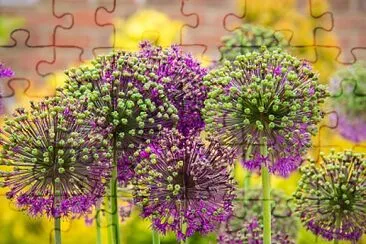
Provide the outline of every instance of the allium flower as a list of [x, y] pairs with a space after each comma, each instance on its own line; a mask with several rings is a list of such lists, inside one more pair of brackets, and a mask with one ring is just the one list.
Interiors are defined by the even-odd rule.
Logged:
[[[234, 203], [234, 212], [227, 222], [221, 225], [218, 237], [218, 243], [239, 244], [245, 243], [254, 244], [261, 244], [263, 237], [263, 228], [261, 215], [262, 211], [262, 194], [260, 189], [252, 188], [246, 192], [242, 191], [238, 192], [237, 197]], [[287, 243], [295, 243], [296, 235], [298, 229], [295, 216], [292, 213], [292, 207], [284, 194], [279, 191], [272, 191], [271, 202], [271, 206], [273, 218], [271, 219], [272, 225], [272, 243], [276, 243], [280, 244]]]
[[330, 90], [332, 97], [332, 106], [337, 114], [330, 118], [337, 124], [337, 129], [343, 137], [355, 142], [366, 140], [366, 63], [356, 63], [350, 67], [338, 71], [332, 79], [330, 83]]
[[[250, 170], [259, 170], [264, 164], [274, 174], [286, 176], [296, 169], [302, 161], [301, 157], [310, 145], [311, 135], [316, 133], [316, 124], [321, 120], [322, 114], [319, 107], [327, 95], [324, 87], [318, 84], [316, 75], [307, 62], [299, 60], [279, 50], [269, 51], [264, 48], [259, 52], [255, 52], [239, 56], [231, 63], [226, 61], [223, 67], [212, 71], [204, 78], [206, 85], [210, 88], [203, 112], [206, 124], [206, 128], [209, 134], [219, 134], [224, 144], [230, 145], [243, 152], [243, 165]], [[260, 151], [260, 144], [265, 144], [268, 148], [268, 157], [262, 157]]]
[[183, 53], [178, 46], [173, 46], [170, 48], [163, 49], [160, 47], [153, 47], [149, 42], [141, 43], [140, 57], [148, 59], [148, 63], [154, 67], [157, 82], [163, 84], [166, 94], [171, 102], [178, 109], [179, 120], [177, 126], [178, 130], [185, 135], [189, 133], [198, 133], [205, 126], [201, 115], [201, 111], [204, 105], [204, 101], [207, 96], [207, 89], [203, 84], [203, 78], [207, 73], [206, 69], [201, 66], [190, 54]]
[[150, 139], [156, 136], [159, 131], [166, 127], [169, 128], [178, 120], [177, 109], [169, 101], [165, 94], [163, 85], [158, 82], [158, 75], [146, 58], [140, 57], [132, 53], [124, 52], [116, 52], [106, 56], [101, 56], [92, 61], [93, 67], [82, 67], [78, 69], [72, 69], [67, 72], [69, 79], [66, 83], [63, 91], [67, 96], [71, 96], [88, 99], [88, 108], [95, 114], [102, 118], [96, 123], [100, 126], [105, 125], [112, 126], [111, 138], [114, 147], [118, 153], [123, 153], [117, 157], [121, 158], [118, 162], [118, 167], [123, 170], [119, 172], [119, 179], [124, 179], [123, 183], [128, 182], [129, 178], [122, 173], [127, 170], [128, 165], [119, 163], [126, 163], [133, 153], [141, 144], [145, 143]]
[[1, 63], [0, 64], [0, 78], [8, 78], [13, 76], [14, 74], [14, 73], [11, 68], [9, 68], [5, 67], [5, 65]]
[[234, 189], [228, 168], [232, 162], [233, 158], [232, 150], [221, 147], [215, 139], [206, 147], [198, 137], [190, 136], [183, 136], [176, 130], [169, 131], [165, 130], [161, 138], [139, 152], [140, 162], [136, 167], [135, 192], [135, 202], [142, 207], [142, 217], [151, 217], [153, 228], [163, 233], [171, 230], [175, 232], [179, 240], [183, 240], [197, 232], [204, 234], [214, 230], [220, 222], [224, 221], [231, 213], [233, 194]]
[[30, 110], [18, 109], [11, 119], [6, 119], [4, 128], [1, 132], [0, 142], [2, 147], [0, 156], [1, 164], [6, 166], [7, 170], [1, 172], [0, 176], [4, 179], [3, 186], [10, 188], [7, 197], [15, 200], [17, 205], [35, 216], [46, 214], [57, 218], [63, 216], [72, 216], [77, 217], [88, 212], [98, 199], [104, 195], [104, 182], [110, 168], [110, 150], [107, 142], [100, 133], [96, 133], [90, 124], [90, 113], [84, 109], [76, 100], [71, 99], [62, 101], [58, 98], [51, 98], [36, 104], [32, 103]]
[[296, 211], [300, 216], [302, 223], [310, 230], [316, 234], [330, 240], [334, 239], [339, 240], [358, 240], [366, 230], [366, 159], [364, 154], [357, 153], [349, 151], [335, 153], [333, 150], [330, 155], [326, 156], [321, 154], [322, 161], [320, 165], [316, 166], [315, 162], [311, 159], [309, 165], [305, 165], [301, 170], [303, 174], [298, 185], [298, 188], [294, 195], [296, 206]]
[[244, 24], [233, 32], [230, 36], [224, 36], [222, 39], [223, 45], [220, 49], [222, 59], [231, 60], [235, 60], [236, 56], [242, 55], [252, 51], [259, 50], [262, 46], [266, 46], [269, 49], [274, 48], [278, 48], [282, 47], [286, 45], [286, 41], [281, 33], [262, 26], [249, 24]]

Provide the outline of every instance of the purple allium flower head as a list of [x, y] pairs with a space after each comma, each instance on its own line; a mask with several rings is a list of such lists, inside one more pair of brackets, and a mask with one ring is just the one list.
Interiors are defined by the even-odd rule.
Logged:
[[303, 174], [298, 185], [297, 191], [294, 194], [296, 206], [296, 211], [299, 215], [303, 224], [314, 233], [323, 237], [329, 240], [358, 240], [366, 230], [366, 159], [364, 154], [348, 151], [335, 153], [333, 150], [328, 156], [321, 154], [322, 161], [318, 167], [312, 159], [309, 164], [300, 169]]
[[[311, 69], [307, 62], [298, 60], [286, 53], [279, 50], [268, 51], [263, 47], [260, 52], [255, 52], [239, 56], [232, 62], [226, 61], [222, 67], [212, 71], [204, 78], [206, 85], [210, 88], [203, 112], [206, 125], [206, 129], [209, 134], [218, 134], [224, 143], [237, 149], [243, 156], [242, 164], [250, 170], [257, 171], [264, 165], [268, 167], [271, 172], [285, 177], [298, 168], [302, 161], [302, 157], [311, 144], [311, 135], [316, 133], [316, 125], [322, 118], [320, 107], [327, 95], [325, 88], [318, 84], [317, 76]], [[262, 157], [260, 151], [260, 144], [265, 144], [268, 148], [268, 157]]]
[[5, 67], [4, 64], [0, 63], [0, 78], [8, 78], [13, 76], [14, 75], [14, 71], [13, 73], [12, 69]]
[[142, 217], [151, 217], [153, 228], [165, 234], [170, 229], [175, 232], [179, 241], [198, 232], [205, 234], [216, 229], [218, 223], [224, 221], [231, 213], [234, 187], [229, 169], [233, 159], [233, 151], [222, 147], [215, 139], [207, 146], [195, 135], [184, 136], [174, 129], [170, 131], [164, 130], [161, 139], [154, 142], [140, 152], [140, 156], [144, 150], [150, 156], [141, 158], [140, 162], [136, 167], [135, 189], [134, 194], [136, 204], [142, 207]]
[[[236, 244], [243, 243], [262, 244], [263, 236], [263, 228], [261, 215], [262, 213], [262, 200], [261, 189], [256, 188], [252, 188], [245, 192], [241, 191], [237, 192], [237, 196], [234, 202], [234, 209], [233, 213], [226, 223], [221, 224], [217, 239], [219, 243]], [[280, 244], [287, 243], [295, 243], [296, 236], [298, 229], [297, 221], [295, 217], [292, 213], [292, 206], [284, 194], [279, 191], [272, 191], [271, 199], [272, 219], [272, 243], [276, 243]]]
[[332, 97], [331, 101], [333, 109], [336, 113], [330, 119], [337, 124], [337, 129], [342, 136], [347, 139], [356, 142], [360, 142], [366, 140], [366, 63], [356, 63], [348, 68], [340, 69], [330, 81], [330, 90]]
[[177, 110], [165, 94], [164, 87], [159, 81], [158, 71], [150, 64], [147, 58], [138, 57], [137, 53], [123, 52], [115, 52], [109, 55], [97, 57], [92, 63], [93, 67], [83, 67], [76, 69], [72, 69], [66, 72], [69, 78], [65, 86], [61, 91], [67, 96], [72, 96], [78, 98], [87, 98], [88, 104], [88, 109], [101, 118], [97, 124], [98, 126], [107, 125], [112, 127], [111, 136], [111, 140], [117, 154], [118, 159], [118, 178], [122, 180], [121, 184], [127, 184], [132, 175], [130, 173], [134, 166], [131, 161], [132, 154], [144, 143], [148, 143], [150, 139], [155, 137], [163, 128], [169, 128], [173, 127], [178, 119]]
[[141, 48], [139, 54], [141, 58], [146, 59], [149, 64], [154, 67], [157, 81], [163, 85], [166, 93], [170, 101], [178, 109], [179, 120], [177, 126], [178, 130], [185, 135], [189, 133], [198, 133], [204, 128], [204, 123], [200, 113], [204, 105], [204, 101], [207, 96], [207, 89], [203, 84], [203, 77], [207, 74], [207, 70], [201, 66], [199, 62], [194, 59], [190, 54], [185, 54], [178, 46], [174, 46], [165, 49], [153, 46], [148, 42], [143, 42], [140, 44]]
[[61, 100], [57, 98], [47, 98], [39, 103], [31, 103], [31, 110], [17, 109], [12, 118], [5, 120], [5, 125], [0, 135], [0, 143], [2, 147], [0, 156], [1, 164], [7, 167], [7, 171], [1, 171], [0, 175], [3, 180], [2, 185], [11, 189], [6, 194], [8, 198], [14, 199], [19, 207], [28, 211], [31, 215], [36, 216], [44, 214], [55, 217], [67, 216], [78, 217], [87, 213], [104, 193], [104, 180], [109, 177], [110, 165], [110, 151], [108, 143], [102, 135], [91, 129], [89, 122], [90, 113], [74, 99]]

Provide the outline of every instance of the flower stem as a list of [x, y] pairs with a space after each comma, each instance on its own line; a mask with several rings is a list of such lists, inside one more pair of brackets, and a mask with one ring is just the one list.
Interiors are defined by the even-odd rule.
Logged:
[[[340, 229], [341, 219], [339, 215], [338, 215], [336, 219], [336, 231], [339, 231]], [[339, 240], [335, 238], [334, 240], [334, 244], [338, 244], [339, 242]]]
[[[247, 192], [250, 186], [251, 180], [251, 175], [252, 175], [250, 171], [248, 170], [246, 170], [244, 174], [245, 174], [244, 177], [244, 186], [243, 188], [245, 193]], [[249, 160], [250, 158], [250, 157], [252, 150], [252, 146], [250, 146], [252, 145], [248, 146], [247, 151], [245, 154], [245, 161]]]
[[101, 220], [100, 215], [101, 211], [99, 207], [97, 207], [96, 212], [96, 244], [102, 244], [101, 229]]
[[160, 237], [157, 231], [153, 230], [152, 232], [152, 236], [153, 244], [160, 244]]
[[[112, 221], [112, 216], [108, 211], [107, 214], [107, 218], [108, 224], [107, 231], [108, 243], [113, 243], [113, 232], [111, 227]], [[110, 197], [108, 196], [109, 197], [105, 197], [105, 203], [108, 209], [109, 207], [110, 209]]]
[[244, 187], [243, 185], [244, 193], [246, 194], [250, 187], [251, 179], [251, 172], [247, 171], [246, 170], [244, 177]]
[[55, 235], [55, 244], [61, 244], [61, 221], [60, 217], [58, 217], [54, 219], [54, 223]]
[[185, 241], [181, 240], [183, 241], [180, 241], [180, 244], [189, 244], [189, 239], [187, 237]]
[[[270, 191], [270, 177], [269, 170], [267, 166], [263, 165], [261, 171], [262, 178], [263, 196], [263, 229], [263, 243], [266, 244], [270, 244], [271, 242], [271, 212]], [[261, 154], [263, 157], [267, 157], [268, 154], [266, 142], [265, 142], [261, 140], [260, 150]]]
[[118, 210], [117, 191], [117, 156], [116, 141], [117, 137], [118, 136], [114, 135], [113, 140], [113, 160], [112, 164], [113, 164], [112, 174], [110, 184], [110, 205], [111, 223], [110, 227], [112, 230], [112, 236], [113, 244], [120, 244], [119, 222]]

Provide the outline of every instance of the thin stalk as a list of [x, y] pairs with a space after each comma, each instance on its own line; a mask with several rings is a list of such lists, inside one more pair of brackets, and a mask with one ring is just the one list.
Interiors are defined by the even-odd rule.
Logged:
[[[59, 217], [55, 217], [54, 220], [54, 229], [55, 233], [54, 236], [55, 240], [55, 244], [61, 244], [61, 218]], [[60, 190], [59, 192], [60, 185], [58, 180], [57, 179], [59, 178], [57, 178], [53, 180], [54, 187], [55, 205], [57, 209], [59, 207], [60, 195]]]
[[153, 230], [152, 231], [152, 236], [153, 244], [160, 244], [160, 237], [157, 231]]
[[101, 227], [101, 220], [100, 213], [101, 211], [99, 207], [97, 207], [96, 212], [96, 244], [102, 244]]
[[[112, 223], [112, 217], [111, 212], [110, 214], [108, 210], [107, 214], [108, 228], [107, 226], [108, 236], [108, 243], [113, 243], [113, 232], [111, 227]], [[111, 209], [110, 204], [110, 197], [105, 197], [105, 206], [107, 206], [107, 208]]]
[[244, 177], [244, 192], [246, 193], [250, 187], [251, 179], [251, 174], [252, 176], [251, 172], [247, 171], [246, 170]]
[[112, 236], [113, 244], [120, 244], [119, 220], [118, 212], [117, 191], [117, 159], [116, 140], [117, 136], [115, 135], [114, 134], [113, 141], [113, 163], [112, 161], [113, 166], [110, 184], [110, 209], [111, 219], [112, 221], [110, 227], [112, 230]]
[[[250, 171], [248, 170], [246, 170], [244, 176], [244, 192], [246, 193], [247, 191], [250, 187], [251, 181], [251, 177], [252, 175]], [[250, 144], [250, 147], [249, 145], [245, 154], [245, 159], [246, 161], [250, 159], [251, 151], [252, 151], [252, 147]]]
[[180, 241], [180, 244], [189, 244], [189, 239], [187, 237], [185, 241], [181, 240], [183, 241]]
[[60, 217], [56, 218], [54, 220], [55, 238], [55, 244], [61, 244], [61, 221]]
[[[340, 216], [338, 215], [336, 219], [336, 230], [339, 231], [340, 230], [341, 220]], [[339, 242], [339, 240], [338, 239], [334, 239], [334, 244], [338, 244]]]
[[[262, 178], [263, 198], [263, 243], [266, 244], [271, 244], [271, 210], [270, 193], [271, 189], [270, 182], [270, 176], [269, 171], [267, 166], [263, 165], [261, 171]], [[260, 150], [261, 154], [263, 157], [267, 157], [268, 153], [267, 146], [266, 142], [263, 140], [261, 140]]]

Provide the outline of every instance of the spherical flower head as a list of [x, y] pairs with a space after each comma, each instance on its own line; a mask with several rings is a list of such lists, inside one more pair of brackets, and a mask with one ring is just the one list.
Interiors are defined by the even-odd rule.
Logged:
[[231, 213], [234, 186], [230, 175], [229, 168], [233, 159], [233, 154], [231, 150], [224, 148], [216, 141], [212, 140], [209, 145], [205, 146], [198, 136], [184, 136], [176, 130], [169, 131], [165, 130], [161, 138], [139, 152], [140, 163], [136, 167], [136, 172], [134, 196], [136, 204], [142, 208], [142, 217], [151, 217], [153, 228], [165, 234], [168, 231], [174, 231], [180, 241], [198, 232], [205, 234], [215, 230], [218, 224], [226, 219]]
[[[206, 123], [206, 129], [209, 134], [218, 134], [224, 143], [236, 148], [242, 155], [242, 162], [244, 166], [253, 171], [259, 170], [263, 165], [267, 166], [272, 173], [282, 176], [287, 176], [301, 164], [303, 155], [309, 147], [311, 142], [311, 135], [315, 134], [317, 130], [316, 125], [321, 119], [323, 115], [320, 109], [320, 105], [328, 95], [325, 88], [318, 84], [317, 76], [311, 69], [308, 63], [297, 59], [284, 52], [277, 50], [270, 51], [263, 47], [260, 52], [254, 52], [238, 56], [234, 62], [226, 61], [224, 66], [210, 72], [204, 79], [206, 84], [210, 89], [203, 111], [203, 115]], [[261, 145], [265, 145], [268, 149], [268, 157], [262, 157], [260, 151]]]
[[3, 180], [2, 185], [11, 189], [6, 194], [8, 198], [15, 200], [17, 205], [35, 217], [45, 213], [49, 216], [55, 217], [68, 216], [77, 217], [89, 211], [100, 197], [104, 194], [104, 183], [109, 174], [110, 162], [110, 151], [107, 140], [105, 140], [102, 133], [97, 132], [89, 125], [90, 113], [74, 99], [62, 100], [58, 98], [46, 99], [39, 103], [32, 103], [29, 110], [19, 109], [14, 113], [13, 117], [5, 120], [5, 125], [0, 135], [0, 142], [2, 146], [0, 160], [6, 171], [1, 171], [0, 175]]
[[[233, 244], [246, 243], [261, 244], [263, 239], [263, 226], [261, 214], [262, 214], [262, 194], [261, 189], [256, 188], [252, 188], [246, 191], [238, 191], [236, 199], [234, 201], [234, 210], [232, 216], [227, 221], [227, 222], [221, 225], [217, 239], [218, 243], [228, 243]], [[285, 243], [295, 243], [296, 236], [298, 229], [296, 218], [292, 213], [292, 207], [286, 196], [280, 191], [272, 191], [271, 200], [272, 220], [272, 243], [276, 243], [280, 244]]]
[[178, 46], [172, 46], [169, 48], [156, 47], [147, 42], [140, 43], [141, 49], [139, 54], [141, 58], [146, 58], [149, 64], [154, 67], [157, 81], [164, 86], [165, 92], [170, 102], [178, 109], [179, 120], [177, 126], [178, 130], [185, 135], [192, 133], [198, 133], [204, 128], [204, 123], [201, 115], [201, 111], [204, 105], [204, 101], [207, 96], [207, 89], [203, 84], [203, 77], [207, 74], [207, 70], [201, 66], [199, 62], [192, 57], [192, 55], [184, 53]]
[[298, 185], [297, 190], [294, 195], [296, 207], [296, 211], [299, 215], [303, 224], [314, 233], [323, 237], [329, 240], [358, 240], [366, 230], [366, 190], [365, 185], [366, 159], [364, 154], [347, 151], [336, 153], [333, 151], [328, 155], [321, 154], [322, 161], [318, 166], [312, 159], [309, 164], [304, 166], [301, 170], [303, 174]]
[[265, 27], [257, 25], [248, 24], [244, 24], [233, 31], [231, 35], [222, 37], [222, 41], [223, 45], [220, 49], [221, 54], [223, 60], [235, 60], [236, 56], [243, 55], [249, 52], [261, 50], [259, 49], [263, 46], [266, 46], [268, 49], [281, 48], [286, 45], [286, 41], [284, 37], [281, 33]]
[[331, 118], [337, 126], [337, 129], [343, 137], [355, 142], [360, 142], [366, 139], [366, 63], [362, 63], [358, 62], [351, 66], [338, 71], [330, 81], [330, 90], [332, 97], [331, 101], [332, 107], [336, 113]]
[[[150, 65], [147, 59], [139, 57], [134, 53], [124, 52], [115, 52], [108, 55], [99, 57], [92, 61], [92, 66], [69, 70], [67, 74], [69, 78], [62, 91], [65, 95], [83, 99], [87, 98], [89, 110], [102, 119], [97, 120], [97, 126], [102, 126], [107, 125], [112, 127], [111, 136], [111, 141], [114, 141], [113, 146], [118, 153], [120, 157], [130, 157], [138, 147], [155, 137], [163, 128], [169, 128], [173, 127], [178, 119], [177, 110], [165, 94], [164, 86], [157, 81], [158, 76], [152, 65]], [[130, 166], [120, 165], [119, 168], [125, 168]], [[118, 178], [129, 178], [123, 175]], [[120, 163], [127, 162], [123, 158]]]

